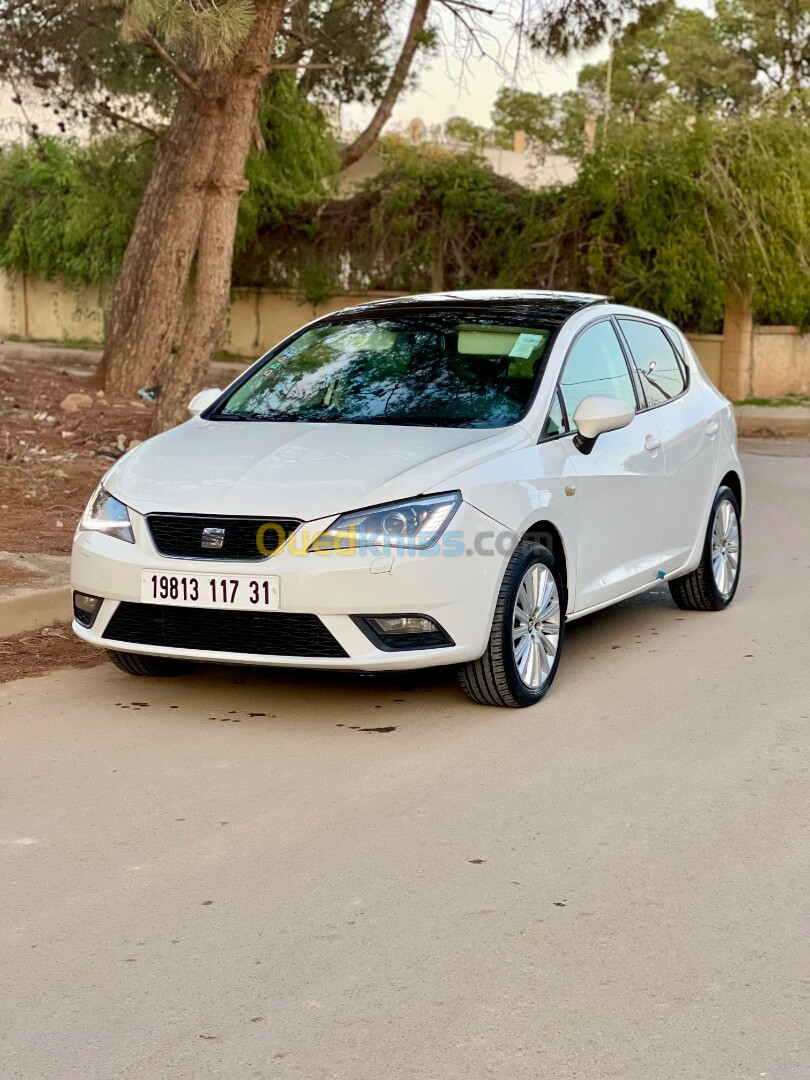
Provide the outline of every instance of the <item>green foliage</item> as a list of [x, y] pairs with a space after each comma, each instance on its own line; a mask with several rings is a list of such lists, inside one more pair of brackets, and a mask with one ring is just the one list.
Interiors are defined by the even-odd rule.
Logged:
[[548, 146], [553, 142], [556, 133], [554, 119], [554, 100], [551, 96], [519, 90], [504, 86], [497, 95], [492, 112], [493, 130], [497, 144], [505, 148], [512, 148], [514, 135], [518, 131], [523, 131], [528, 142]]
[[511, 235], [519, 231], [535, 197], [518, 185], [499, 177], [474, 153], [461, 155], [425, 154], [409, 148], [395, 154], [384, 172], [366, 184], [363, 195], [369, 210], [368, 231], [358, 260], [352, 252], [352, 269], [368, 280], [379, 279], [379, 268], [386, 267], [386, 288], [422, 290], [481, 286], [498, 282], [504, 249], [508, 249]]
[[[319, 112], [302, 100], [291, 78], [277, 76], [261, 107], [267, 152], [252, 152], [248, 167], [251, 188], [241, 204], [234, 285], [302, 289], [313, 303], [341, 290], [373, 289], [417, 291], [495, 286], [579, 289], [610, 294], [619, 300], [654, 310], [691, 330], [718, 330], [727, 298], [736, 291], [752, 295], [756, 317], [764, 323], [810, 325], [810, 136], [799, 117], [656, 124], [617, 125], [581, 163], [579, 177], [571, 186], [534, 193], [498, 176], [473, 152], [457, 155], [433, 147], [415, 148], [390, 139], [380, 145], [386, 168], [349, 197], [333, 200], [329, 177], [335, 166], [335, 146]], [[61, 277], [74, 282], [113, 281], [149, 170], [151, 149], [117, 139], [87, 149], [64, 143], [43, 143], [42, 152], [14, 148], [0, 152], [0, 265], [46, 278]]]
[[[112, 283], [116, 277], [150, 173], [155, 144], [118, 135], [85, 147], [68, 140], [42, 139], [31, 148], [11, 147], [0, 151], [0, 267], [21, 270], [47, 280], [59, 278], [72, 283]], [[233, 281], [244, 286], [262, 284], [255, 271], [257, 238], [296, 212], [305, 200], [311, 206], [330, 197], [329, 178], [338, 171], [336, 143], [320, 110], [300, 97], [291, 73], [276, 75], [269, 83], [260, 109], [260, 124], [266, 147], [262, 153], [252, 150], [245, 171], [251, 187], [241, 200]]]
[[284, 60], [297, 61], [306, 58], [310, 64], [333, 65], [322, 68], [309, 67], [300, 75], [299, 88], [304, 96], [320, 101], [374, 103], [381, 97], [390, 75], [391, 63], [392, 15], [397, 14], [389, 0], [296, 0], [290, 7], [290, 33], [285, 42]]
[[260, 106], [259, 126], [266, 145], [262, 151], [251, 150], [246, 167], [246, 176], [250, 185], [240, 204], [234, 263], [234, 281], [243, 286], [263, 284], [258, 253], [262, 236], [296, 213], [305, 202], [312, 208], [333, 194], [330, 181], [337, 173], [339, 165], [335, 140], [321, 111], [301, 96], [292, 73], [280, 73], [269, 80]]
[[112, 283], [118, 271], [151, 166], [153, 144], [134, 143], [131, 139], [115, 138], [85, 149], [69, 141], [43, 140], [34, 148], [11, 147], [0, 151], [0, 267], [21, 270], [44, 279], [61, 278], [72, 283]]
[[106, 111], [114, 96], [116, 113], [132, 118], [153, 120], [155, 114], [165, 115], [173, 105], [176, 85], [174, 78], [152, 52], [140, 45], [125, 42], [121, 36], [121, 7], [102, 1], [78, 3], [61, 0], [0, 0], [0, 78], [12, 85], [22, 107], [48, 108], [68, 136], [86, 128], [88, 120], [105, 122], [110, 119]]
[[123, 36], [137, 40], [140, 26], [154, 32], [169, 50], [193, 48], [199, 63], [210, 64], [233, 55], [249, 32], [254, 18], [254, 11], [251, 0], [223, 0], [215, 4], [191, 3], [186, 0], [128, 0], [124, 8]]
[[520, 239], [524, 248], [533, 251], [536, 267], [555, 267], [554, 285], [605, 292], [622, 301], [653, 309], [694, 330], [713, 330], [719, 327], [726, 297], [734, 291], [752, 295], [758, 319], [773, 323], [810, 324], [810, 138], [800, 119], [759, 119], [721, 123], [699, 122], [694, 126], [639, 125], [617, 129], [596, 154], [585, 159], [579, 176], [550, 222], [531, 223]]
[[808, 109], [807, 93], [810, 88], [810, 0], [717, 0], [717, 17], [724, 39], [755, 68], [765, 82], [767, 99], [772, 102], [782, 101]]
[[303, 213], [260, 237], [257, 247], [258, 265], [266, 285], [302, 288], [313, 303], [337, 291], [376, 289], [411, 291], [482, 286], [501, 283], [504, 257], [537, 203], [551, 199], [550, 195], [537, 196], [511, 181], [498, 177], [476, 153], [452, 154], [435, 147], [415, 148], [389, 138], [379, 145], [387, 166], [350, 197]]
[[451, 141], [477, 149], [492, 145], [494, 140], [492, 132], [462, 116], [453, 116], [444, 123], [444, 134]]
[[[155, 119], [169, 117], [175, 104], [177, 84], [174, 74], [147, 42], [152, 33], [179, 68], [194, 76], [199, 66], [232, 55], [250, 29], [254, 16], [253, 0], [223, 0], [217, 3], [191, 3], [187, 0], [0, 0], [0, 79], [13, 85], [16, 102], [33, 114], [43, 107], [51, 111], [64, 134], [84, 137], [88, 124], [116, 129], [128, 121], [155, 126]], [[289, 0], [273, 51], [280, 64], [308, 64], [298, 73], [301, 95], [317, 102], [367, 102], [379, 100], [390, 75], [397, 33], [397, 5], [390, 0]]]
[[531, 13], [528, 28], [528, 37], [531, 45], [549, 57], [567, 56], [576, 51], [584, 51], [600, 43], [629, 17], [640, 12], [661, 7], [659, 0], [549, 0], [530, 9]]
[[566, 154], [578, 158], [583, 154], [585, 121], [593, 106], [584, 93], [577, 91], [569, 91], [556, 95], [547, 95], [503, 87], [498, 93], [492, 111], [493, 137], [496, 144], [507, 149], [512, 147], [515, 133], [523, 130], [529, 148], [541, 151]]
[[[649, 120], [676, 102], [680, 102], [693, 114], [738, 114], [751, 108], [761, 98], [761, 89], [756, 81], [757, 71], [746, 55], [728, 41], [720, 21], [700, 11], [678, 8], [671, 2], [646, 12], [614, 38], [610, 110], [614, 119]], [[596, 102], [603, 101], [606, 88], [608, 62], [583, 66], [577, 84]]]
[[595, 153], [584, 158], [578, 180], [569, 187], [533, 193], [494, 175], [480, 157], [389, 146], [387, 167], [352, 198], [320, 207], [315, 214], [302, 214], [263, 234], [254, 251], [260, 280], [271, 286], [303, 287], [314, 301], [342, 289], [422, 290], [497, 286], [577, 289], [608, 293], [621, 301], [655, 310], [691, 330], [718, 330], [727, 298], [736, 291], [751, 294], [757, 316], [762, 322], [810, 324], [810, 138], [798, 119], [761, 118], [757, 120], [617, 127]]

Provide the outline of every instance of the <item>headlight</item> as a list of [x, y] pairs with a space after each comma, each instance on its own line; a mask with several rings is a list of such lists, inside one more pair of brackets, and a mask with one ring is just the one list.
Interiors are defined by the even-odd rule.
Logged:
[[98, 531], [134, 544], [134, 536], [127, 506], [109, 494], [103, 487], [99, 486], [88, 504], [80, 523], [79, 530]]
[[318, 552], [334, 550], [351, 551], [359, 548], [376, 547], [387, 549], [425, 549], [434, 545], [442, 535], [461, 502], [461, 492], [450, 492], [344, 514], [314, 540], [308, 550]]

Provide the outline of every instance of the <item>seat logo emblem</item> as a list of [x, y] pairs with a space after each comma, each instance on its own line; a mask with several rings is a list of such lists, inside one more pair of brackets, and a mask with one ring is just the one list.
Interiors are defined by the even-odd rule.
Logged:
[[223, 548], [225, 537], [225, 529], [216, 527], [206, 527], [202, 529], [201, 548], [208, 550], [219, 550]]

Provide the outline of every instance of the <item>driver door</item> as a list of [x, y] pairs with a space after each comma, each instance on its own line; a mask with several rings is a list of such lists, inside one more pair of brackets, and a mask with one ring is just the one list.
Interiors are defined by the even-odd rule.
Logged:
[[[661, 566], [664, 539], [665, 471], [661, 440], [654, 413], [637, 413], [627, 428], [600, 434], [590, 454], [583, 454], [566, 438], [565, 445], [577, 477], [576, 496], [579, 506], [579, 533], [574, 611], [584, 611], [607, 603], [654, 581]], [[571, 347], [560, 378], [560, 393], [573, 431], [573, 415], [580, 401], [592, 394], [609, 395], [625, 401], [638, 410], [636, 391], [620, 342], [609, 317], [587, 327]]]

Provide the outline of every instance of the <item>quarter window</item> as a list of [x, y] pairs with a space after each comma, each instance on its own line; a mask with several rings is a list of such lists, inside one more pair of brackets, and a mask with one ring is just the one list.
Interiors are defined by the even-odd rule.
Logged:
[[616, 333], [611, 323], [606, 319], [586, 329], [576, 341], [569, 354], [560, 381], [560, 388], [568, 416], [572, 417], [579, 403], [589, 395], [604, 395], [616, 397], [636, 408], [636, 398], [629, 370]]
[[542, 439], [552, 438], [566, 431], [567, 429], [559, 395], [559, 391], [555, 391], [551, 406], [541, 436]]
[[683, 372], [677, 357], [668, 339], [662, 329], [654, 324], [632, 319], [619, 319], [620, 326], [629, 346], [649, 406], [658, 405], [679, 395], [685, 387]]

